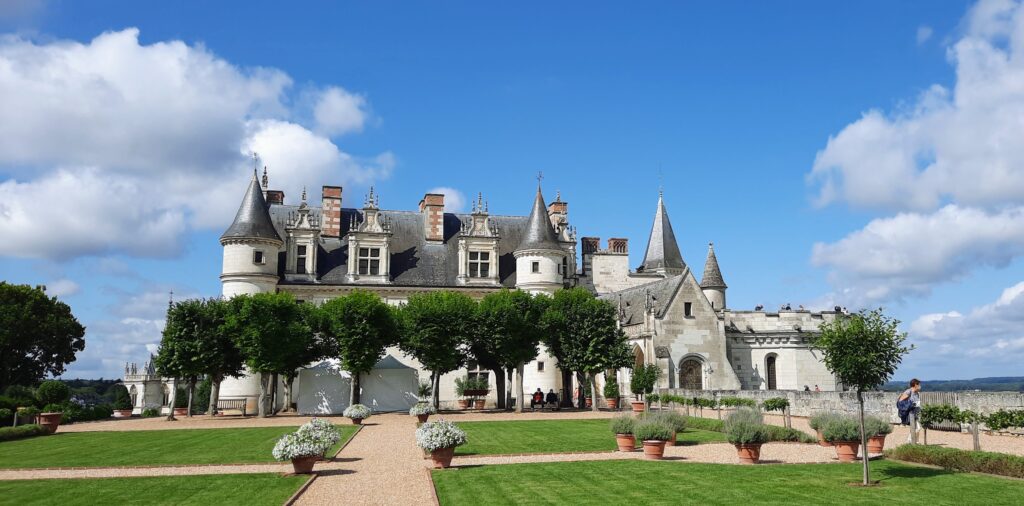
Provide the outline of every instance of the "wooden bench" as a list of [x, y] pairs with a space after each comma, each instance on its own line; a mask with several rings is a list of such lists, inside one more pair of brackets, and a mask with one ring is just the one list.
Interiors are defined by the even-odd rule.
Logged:
[[246, 416], [246, 407], [248, 398], [219, 398], [217, 404], [217, 409], [218, 415], [227, 409], [240, 411], [242, 417]]

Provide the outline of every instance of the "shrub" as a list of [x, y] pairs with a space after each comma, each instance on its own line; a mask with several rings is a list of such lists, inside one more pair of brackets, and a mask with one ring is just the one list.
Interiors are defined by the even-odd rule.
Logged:
[[179, 387], [176, 391], [174, 399], [174, 408], [188, 408], [188, 393], [185, 388]]
[[417, 445], [424, 450], [432, 452], [436, 450], [448, 448], [453, 448], [465, 444], [467, 440], [466, 433], [453, 423], [442, 419], [434, 422], [426, 422], [417, 429], [416, 434]]
[[771, 425], [764, 425], [770, 441], [787, 442], [816, 443], [817, 439], [800, 430]]
[[762, 404], [762, 408], [767, 412], [777, 411], [782, 412], [789, 407], [789, 402], [787, 398], [779, 397], [766, 399]]
[[887, 435], [893, 431], [892, 425], [886, 421], [878, 417], [869, 415], [865, 417], [864, 423], [865, 425], [865, 431], [868, 437], [872, 437], [882, 435]]
[[314, 436], [315, 439], [322, 441], [326, 444], [325, 451], [336, 444], [340, 441], [340, 434], [338, 430], [333, 424], [326, 420], [314, 417], [308, 422], [299, 427], [297, 432], [302, 433], [308, 433]]
[[113, 387], [114, 401], [114, 408], [118, 410], [125, 410], [132, 409], [130, 394], [127, 388], [123, 385], [116, 385]]
[[368, 407], [364, 405], [360, 404], [354, 404], [347, 407], [343, 412], [343, 416], [354, 419], [358, 418], [361, 419], [365, 419], [370, 417], [373, 411]]
[[632, 434], [637, 421], [632, 417], [628, 415], [621, 415], [611, 419], [610, 427], [612, 432], [616, 434]]
[[704, 408], [715, 408], [717, 404], [714, 399], [697, 397], [692, 400], [692, 405], [697, 407]]
[[737, 407], [742, 406], [747, 407], [756, 408], [757, 404], [755, 400], [751, 399], [735, 397], [723, 397], [719, 400], [718, 404], [723, 407]]
[[33, 406], [27, 406], [23, 407], [19, 407], [17, 410], [17, 414], [20, 418], [29, 419], [33, 419], [41, 413], [39, 409]]
[[416, 404], [410, 409], [409, 414], [414, 416], [421, 415], [428, 415], [435, 414], [437, 411], [430, 403], [421, 402]]
[[650, 417], [637, 423], [633, 428], [633, 435], [637, 440], [646, 441], [654, 440], [661, 441], [666, 441], [671, 439], [673, 432], [672, 428], [664, 422], [653, 417]]
[[455, 380], [455, 391], [456, 395], [460, 397], [464, 397], [467, 389], [467, 384], [469, 381], [468, 375], [467, 377], [457, 377]]
[[821, 429], [822, 434], [825, 440], [829, 442], [859, 442], [861, 438], [860, 433], [859, 421], [855, 418], [847, 416], [838, 416], [827, 421]]
[[141, 415], [144, 418], [155, 417], [160, 416], [160, 410], [157, 408], [146, 408], [142, 410]]
[[919, 421], [923, 427], [930, 427], [943, 422], [958, 422], [960, 418], [960, 410], [955, 406], [944, 404], [939, 405], [926, 405], [922, 406]]
[[647, 364], [634, 368], [630, 384], [631, 390], [638, 400], [642, 400], [643, 395], [651, 393], [660, 375], [661, 371], [657, 365], [651, 364]]
[[1000, 430], [1012, 427], [1024, 427], [1024, 410], [1009, 410], [1001, 409], [987, 416], [984, 421], [991, 430]]
[[685, 429], [687, 424], [686, 417], [681, 414], [674, 411], [662, 411], [656, 413], [649, 418], [651, 418], [662, 422], [669, 426], [675, 432], [683, 432]]
[[192, 404], [192, 414], [206, 413], [209, 408], [212, 385], [212, 381], [208, 378], [206, 378], [197, 385], [195, 391]]
[[762, 444], [769, 441], [769, 435], [766, 427], [763, 423], [763, 418], [757, 410], [747, 407], [742, 407], [728, 416], [724, 422], [724, 430], [728, 437], [729, 442], [733, 444]]
[[6, 408], [0, 408], [0, 425], [7, 425], [11, 424], [14, 413], [14, 411], [10, 409]]
[[808, 421], [811, 428], [817, 431], [821, 431], [824, 426], [830, 421], [838, 417], [842, 417], [843, 415], [833, 412], [820, 412], [810, 417]]
[[688, 417], [687, 422], [688, 426], [693, 429], [717, 432], [724, 432], [724, 422], [720, 420], [697, 417]]
[[431, 397], [432, 393], [432, 385], [429, 383], [419, 383], [417, 390], [417, 395], [420, 400], [425, 400]]
[[7, 441], [38, 436], [48, 435], [49, 431], [41, 426], [34, 424], [29, 424], [16, 427], [8, 427], [0, 428], [0, 441]]
[[649, 403], [653, 403], [661, 401], [665, 398], [664, 397], [660, 395], [655, 393], [652, 393], [647, 395], [647, 400]]
[[620, 392], [618, 383], [612, 378], [605, 383], [603, 391], [605, 398], [610, 399], [618, 399], [620, 396]]
[[314, 431], [302, 431], [300, 430], [293, 433], [287, 434], [280, 438], [275, 445], [272, 451], [273, 457], [279, 461], [283, 461], [303, 457], [322, 456], [333, 444], [321, 434]]
[[962, 450], [935, 446], [913, 445], [903, 445], [885, 451], [886, 457], [905, 461], [938, 466], [951, 471], [987, 473], [1018, 478], [1024, 478], [1024, 457], [1000, 453]]
[[42, 382], [36, 392], [37, 399], [41, 405], [54, 404], [60, 404], [66, 402], [70, 397], [70, 388], [61, 381], [53, 380]]
[[13, 410], [20, 406], [29, 406], [38, 404], [34, 390], [28, 387], [19, 385], [11, 385], [4, 391], [4, 395], [0, 399], [0, 408], [5, 408]]

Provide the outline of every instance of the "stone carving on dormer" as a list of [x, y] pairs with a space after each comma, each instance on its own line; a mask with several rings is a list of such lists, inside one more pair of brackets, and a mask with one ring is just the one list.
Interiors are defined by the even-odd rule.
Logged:
[[483, 200], [482, 193], [478, 193], [478, 197], [473, 204], [473, 208], [468, 220], [463, 219], [460, 227], [458, 248], [459, 270], [457, 281], [460, 285], [476, 285], [495, 286], [499, 284], [498, 267], [498, 243], [500, 236], [498, 226], [490, 221], [487, 201]]
[[285, 220], [286, 242], [286, 252], [285, 277], [290, 281], [299, 281], [316, 282], [317, 253], [321, 230], [321, 219], [320, 214], [314, 211], [308, 206], [306, 189], [303, 188], [300, 205], [295, 211], [289, 212]]
[[389, 219], [379, 211], [379, 194], [375, 194], [373, 186], [364, 200], [364, 205], [361, 211], [362, 219], [353, 214], [347, 236], [348, 244], [348, 269], [347, 280], [352, 283], [383, 284], [390, 283], [390, 239], [392, 235], [392, 225]]

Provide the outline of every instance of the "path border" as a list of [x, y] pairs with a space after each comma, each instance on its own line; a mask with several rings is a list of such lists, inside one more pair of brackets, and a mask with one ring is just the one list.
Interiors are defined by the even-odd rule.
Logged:
[[292, 506], [317, 478], [319, 475], [315, 472], [311, 474], [310, 478], [283, 503], [283, 506]]
[[424, 468], [427, 480], [428, 480], [430, 492], [433, 503], [434, 506], [440, 506], [439, 499], [437, 493], [435, 484], [432, 478], [432, 468], [428, 467]]
[[363, 429], [364, 425], [360, 424], [350, 437], [341, 446], [335, 453], [335, 454], [331, 456], [331, 459], [337, 458], [341, 451], [345, 449], [362, 429]]

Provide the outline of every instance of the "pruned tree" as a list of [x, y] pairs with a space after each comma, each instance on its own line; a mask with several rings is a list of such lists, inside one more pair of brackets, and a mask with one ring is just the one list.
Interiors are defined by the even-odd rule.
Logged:
[[495, 371], [499, 388], [497, 392], [499, 400], [504, 400], [504, 390], [503, 371], [514, 368], [517, 372], [516, 377], [515, 393], [517, 397], [516, 412], [522, 412], [524, 400], [523, 379], [525, 364], [535, 359], [538, 354], [538, 347], [543, 335], [543, 330], [540, 324], [541, 317], [546, 306], [546, 298], [532, 295], [523, 291], [503, 289], [501, 291], [489, 294], [480, 301], [478, 309], [478, 329], [471, 339], [470, 352], [480, 363]]
[[821, 325], [821, 333], [812, 340], [812, 346], [822, 352], [822, 361], [840, 382], [856, 391], [859, 409], [863, 471], [863, 485], [869, 485], [869, 461], [867, 453], [867, 439], [864, 427], [864, 391], [877, 388], [891, 379], [902, 359], [913, 348], [904, 345], [906, 334], [898, 331], [899, 321], [883, 314], [882, 309], [865, 310]]
[[47, 296], [43, 288], [0, 282], [0, 392], [12, 385], [31, 385], [48, 375], [55, 376], [63, 375], [66, 365], [74, 361], [76, 353], [84, 349], [85, 343], [83, 338], [85, 329], [73, 315], [69, 306], [56, 298]]
[[331, 349], [331, 355], [339, 359], [343, 368], [352, 374], [350, 399], [352, 404], [360, 403], [360, 376], [369, 372], [383, 357], [387, 347], [398, 344], [399, 331], [394, 310], [376, 294], [362, 290], [354, 290], [348, 294], [328, 301], [320, 307], [322, 325], [321, 330]]
[[468, 344], [476, 328], [476, 302], [464, 294], [447, 291], [433, 291], [410, 296], [407, 303], [401, 308], [401, 349], [416, 358], [432, 374], [433, 404], [436, 409], [439, 405], [439, 384], [441, 375], [459, 369], [465, 362], [468, 352]]

